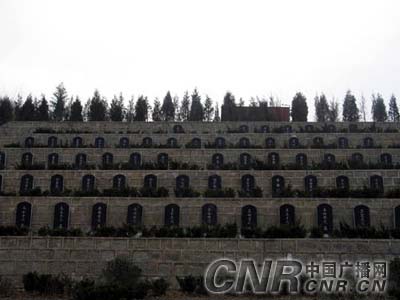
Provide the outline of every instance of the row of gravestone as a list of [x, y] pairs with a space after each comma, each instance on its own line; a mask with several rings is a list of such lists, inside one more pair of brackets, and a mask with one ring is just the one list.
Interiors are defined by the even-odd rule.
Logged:
[[[150, 137], [146, 137], [141, 140], [141, 143], [132, 145], [127, 137], [120, 138], [117, 148], [128, 148], [135, 145], [140, 145], [144, 147], [150, 147], [154, 145], [153, 139]], [[213, 143], [206, 142], [207, 146], [212, 146], [218, 148], [224, 148], [228, 146], [225, 138], [221, 137], [216, 137]], [[306, 147], [300, 143], [299, 137], [289, 137], [287, 146], [294, 149], [301, 147]], [[252, 146], [250, 139], [246, 137], [242, 137], [234, 144], [238, 147], [243, 148], [248, 148]], [[53, 148], [54, 147], [60, 147], [67, 146], [59, 142], [57, 137], [52, 136], [48, 138], [47, 147]], [[357, 146], [365, 148], [372, 148], [376, 146], [372, 137], [366, 137], [362, 139], [362, 144]], [[345, 137], [338, 137], [336, 147], [344, 149], [349, 147], [349, 140]], [[192, 138], [187, 144], [191, 148], [202, 148], [202, 140], [199, 138]], [[94, 148], [104, 148], [108, 145], [103, 137], [97, 137], [94, 141]], [[43, 146], [42, 144], [35, 145], [35, 137], [27, 137], [24, 141], [24, 147], [28, 148], [38, 146], [38, 145]], [[311, 144], [308, 146], [316, 147], [320, 147], [324, 146], [324, 139], [321, 137], [314, 137]], [[72, 140], [71, 147], [75, 147], [77, 148], [84, 147], [83, 139], [80, 137], [74, 137]], [[274, 148], [278, 146], [274, 138], [270, 137], [265, 139], [265, 148]], [[180, 147], [176, 138], [171, 137], [166, 140], [166, 146], [173, 148]], [[282, 143], [281, 147], [286, 147], [286, 143]], [[336, 143], [331, 143], [332, 145]]]
[[[317, 215], [318, 225], [324, 233], [331, 233], [334, 227], [333, 220], [333, 208], [328, 204], [320, 204], [317, 208]], [[54, 214], [54, 228], [61, 228], [68, 229], [70, 220], [70, 209], [68, 203], [60, 202], [55, 205]], [[16, 216], [16, 225], [20, 227], [31, 227], [31, 221], [32, 205], [28, 202], [22, 202], [17, 205]], [[92, 229], [96, 229], [107, 225], [107, 205], [103, 203], [96, 203], [92, 208], [92, 222], [91, 220]], [[241, 208], [241, 222], [242, 227], [257, 227], [257, 208], [251, 205], [247, 205]], [[139, 204], [135, 203], [128, 206], [126, 223], [130, 225], [137, 226], [143, 225], [143, 207]], [[218, 225], [218, 210], [216, 205], [208, 203], [202, 206], [201, 222], [205, 225]], [[364, 205], [357, 205], [354, 209], [354, 225], [357, 227], [370, 227], [370, 211], [368, 207]], [[164, 225], [169, 226], [180, 226], [180, 207], [175, 204], [168, 204], [164, 210]], [[285, 204], [280, 207], [280, 225], [294, 225], [296, 221], [295, 208], [293, 205]], [[394, 223], [395, 228], [400, 228], [400, 206], [397, 206], [394, 211], [395, 218]]]
[[[272, 194], [277, 195], [285, 191], [285, 177], [278, 175], [271, 177]], [[50, 180], [50, 192], [55, 193], [61, 193], [64, 189], [64, 177], [61, 175], [53, 175]], [[256, 187], [255, 176], [248, 174], [241, 176], [241, 189], [245, 192], [252, 192]], [[95, 190], [96, 186], [96, 180], [95, 176], [90, 174], [82, 177], [81, 186], [81, 190], [85, 192], [91, 192]], [[31, 191], [34, 187], [34, 177], [29, 174], [21, 176], [20, 185], [20, 192], [25, 193]], [[314, 192], [318, 187], [318, 180], [316, 176], [312, 175], [308, 175], [304, 177], [304, 187], [306, 192]], [[383, 193], [384, 190], [383, 179], [380, 175], [372, 175], [370, 178], [370, 188]], [[122, 190], [128, 187], [127, 184], [126, 175], [119, 174], [113, 177], [113, 189], [118, 190]], [[208, 177], [208, 189], [214, 190], [218, 190], [222, 189], [222, 177], [218, 175], [212, 175]], [[186, 189], [190, 187], [190, 178], [186, 175], [178, 175], [175, 180], [175, 187], [177, 190], [182, 189]], [[347, 192], [350, 188], [350, 182], [347, 176], [343, 175], [336, 177], [336, 187]], [[155, 189], [158, 187], [157, 182], [157, 176], [152, 174], [144, 176], [144, 188]], [[2, 188], [2, 177], [0, 174], [0, 192]]]
[[[128, 163], [131, 168], [136, 169], [140, 169], [143, 163], [141, 154], [136, 152], [131, 154], [130, 154]], [[272, 152], [267, 154], [267, 164], [272, 167], [280, 165], [280, 153]], [[257, 161], [248, 153], [241, 153], [239, 156], [239, 164], [242, 166], [248, 166]], [[88, 159], [86, 153], [78, 153], [75, 157], [75, 167], [80, 168], [84, 168], [87, 164]], [[223, 167], [224, 163], [224, 156], [220, 153], [214, 153], [211, 158], [211, 165], [216, 168]], [[22, 154], [21, 159], [21, 165], [27, 168], [33, 165], [33, 153], [27, 152]], [[167, 153], [161, 153], [157, 155], [157, 163], [159, 167], [164, 168], [168, 167], [169, 161], [169, 157]], [[307, 155], [304, 153], [298, 153], [295, 157], [295, 163], [300, 167], [307, 167], [308, 163]], [[114, 163], [114, 154], [107, 152], [102, 155], [102, 163], [103, 167], [112, 166]], [[58, 166], [60, 162], [58, 153], [50, 153], [48, 157], [47, 163], [49, 167], [54, 167]], [[379, 163], [386, 165], [392, 165], [392, 155], [389, 153], [383, 153], [379, 155]], [[336, 162], [336, 158], [334, 154], [329, 153], [325, 153], [323, 157], [322, 163], [334, 165]], [[349, 159], [355, 163], [362, 163], [364, 159], [362, 153], [353, 153]], [[0, 151], [0, 166], [5, 166], [6, 158], [4, 153]]]

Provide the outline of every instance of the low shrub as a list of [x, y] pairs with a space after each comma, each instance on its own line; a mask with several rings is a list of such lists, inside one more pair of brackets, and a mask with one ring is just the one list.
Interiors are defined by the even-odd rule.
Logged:
[[169, 283], [163, 278], [158, 278], [160, 279], [153, 280], [151, 283], [151, 288], [153, 295], [157, 297], [165, 295], [169, 287]]
[[3, 297], [10, 297], [14, 296], [15, 292], [15, 287], [11, 280], [7, 278], [0, 276], [0, 296]]
[[23, 282], [25, 291], [32, 293], [37, 292], [37, 293], [50, 295], [57, 294], [64, 294], [70, 287], [72, 283], [71, 279], [67, 276], [63, 274], [58, 275], [54, 276], [50, 274], [39, 274], [36, 272], [29, 272], [23, 276]]
[[0, 226], [0, 236], [23, 236], [28, 235], [29, 231], [29, 229], [25, 227], [9, 226]]

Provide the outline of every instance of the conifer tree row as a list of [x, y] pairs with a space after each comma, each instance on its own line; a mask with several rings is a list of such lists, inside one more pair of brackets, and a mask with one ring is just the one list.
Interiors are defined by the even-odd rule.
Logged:
[[[16, 121], [114, 121], [118, 122], [151, 121], [196, 121], [217, 122], [221, 121], [219, 104], [206, 95], [203, 99], [196, 88], [191, 94], [187, 90], [180, 100], [178, 96], [172, 97], [171, 93], [168, 91], [161, 102], [158, 98], [154, 99], [152, 108], [148, 97], [142, 95], [126, 100], [122, 94], [114, 95], [110, 103], [98, 90], [94, 91], [93, 95], [83, 104], [79, 96], [69, 96], [65, 87], [61, 82], [56, 88], [49, 102], [43, 94], [39, 99], [29, 94], [24, 101], [20, 95], [13, 99], [8, 96], [0, 96], [0, 124], [15, 120]], [[373, 121], [384, 122], [400, 122], [400, 116], [396, 97], [392, 95], [387, 105], [381, 94], [373, 94], [371, 98], [371, 117]], [[345, 121], [356, 122], [361, 120], [366, 121], [365, 97], [361, 97], [359, 103], [353, 94], [348, 90], [341, 105], [341, 120]], [[335, 98], [329, 101], [323, 93], [314, 97], [315, 115], [315, 121], [322, 122], [339, 122], [339, 103]], [[292, 121], [304, 122], [308, 120], [309, 111], [306, 97], [298, 91], [292, 99], [290, 114]], [[246, 104], [241, 97], [237, 103], [234, 95], [230, 92], [226, 92], [223, 101], [225, 119], [234, 121], [235, 117], [234, 111], [235, 107], [241, 107]], [[267, 98], [252, 97], [248, 102], [251, 107], [279, 106], [280, 100], [273, 97]]]

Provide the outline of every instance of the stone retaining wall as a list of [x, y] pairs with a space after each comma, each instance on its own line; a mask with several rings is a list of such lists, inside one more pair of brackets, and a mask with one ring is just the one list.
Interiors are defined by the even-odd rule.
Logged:
[[319, 261], [325, 259], [343, 261], [348, 261], [383, 259], [389, 260], [400, 255], [400, 241], [389, 240], [305, 239], [254, 240], [232, 239], [167, 239], [153, 238], [139, 239], [117, 238], [92, 238], [0, 237], [0, 274], [13, 279], [21, 285], [22, 275], [30, 271], [36, 271], [42, 273], [56, 274], [63, 272], [76, 278], [89, 277], [95, 277], [99, 275], [106, 262], [118, 256], [123, 255], [130, 257], [143, 271], [145, 276], [156, 277], [162, 276], [168, 279], [176, 286], [175, 276], [192, 275], [202, 275], [207, 265], [217, 258], [225, 257], [237, 260], [241, 258], [252, 258], [261, 263], [264, 259], [285, 258], [289, 256], [299, 259]]

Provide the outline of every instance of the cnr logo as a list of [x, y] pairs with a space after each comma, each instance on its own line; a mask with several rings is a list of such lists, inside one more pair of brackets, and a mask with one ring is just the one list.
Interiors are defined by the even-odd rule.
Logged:
[[242, 259], [237, 263], [231, 259], [223, 258], [213, 262], [207, 267], [204, 278], [205, 287], [210, 293], [221, 294], [231, 292], [242, 293], [250, 287], [253, 292], [257, 294], [264, 294], [268, 292], [272, 294], [279, 294], [283, 283], [287, 283], [287, 289], [289, 293], [296, 294], [300, 292], [300, 282], [299, 277], [302, 271], [302, 266], [301, 262], [293, 260], [277, 260], [276, 262], [271, 260], [265, 260], [259, 273], [256, 262], [252, 259]]

